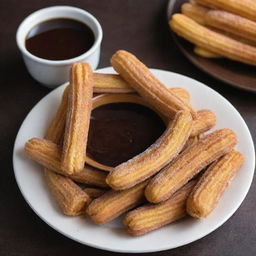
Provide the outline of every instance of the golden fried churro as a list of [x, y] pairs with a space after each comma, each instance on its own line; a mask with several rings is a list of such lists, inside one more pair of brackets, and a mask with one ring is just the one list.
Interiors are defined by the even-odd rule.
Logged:
[[[115, 74], [111, 74], [93, 73], [93, 92], [96, 93], [126, 93], [135, 92], [133, 88], [119, 75]], [[190, 96], [188, 91], [182, 88], [169, 88], [170, 91], [178, 97], [182, 98], [183, 101], [189, 102]]]
[[238, 15], [234, 14], [221, 10], [212, 10], [208, 8], [197, 5], [193, 5], [188, 3], [184, 3], [181, 8], [183, 14], [191, 18], [200, 24], [216, 28], [230, 33], [249, 40], [255, 42], [256, 42], [256, 22], [250, 20], [242, 17]]
[[203, 109], [198, 111], [197, 114], [198, 118], [193, 121], [193, 127], [190, 136], [196, 136], [200, 134], [209, 130], [215, 126], [216, 122], [216, 115], [210, 110]]
[[163, 135], [153, 144], [145, 151], [126, 162], [125, 162], [114, 168], [115, 169], [108, 174], [106, 181], [109, 186], [116, 190], [121, 190], [129, 188], [137, 184], [158, 172], [162, 168], [174, 158], [175, 158], [182, 149], [186, 142], [190, 134], [192, 127], [193, 121], [190, 112], [186, 111], [181, 111], [176, 114], [176, 116], [174, 120], [167, 128]]
[[187, 149], [189, 147], [193, 145], [199, 141], [200, 137], [199, 135], [197, 136], [190, 136], [182, 150], [183, 151]]
[[184, 186], [173, 195], [167, 200], [161, 203], [157, 204], [153, 204], [149, 203], [144, 205], [129, 212], [124, 218], [123, 222], [129, 234], [135, 236], [142, 235], [171, 223], [185, 216], [186, 214], [186, 200], [196, 183], [197, 181], [193, 180]]
[[77, 185], [70, 179], [61, 175], [55, 173], [49, 170], [46, 170], [45, 175], [47, 183], [57, 202], [64, 214], [71, 216], [76, 216], [85, 213], [86, 208], [87, 206], [91, 201], [91, 200], [87, 193], [86, 193]]
[[87, 138], [89, 127], [90, 116], [92, 104], [92, 96], [93, 90], [92, 73], [91, 68], [89, 64], [81, 63], [76, 63], [72, 65], [71, 74], [71, 82], [69, 90], [69, 95], [66, 121], [66, 125], [64, 137], [62, 156], [62, 162], [61, 167], [66, 173], [70, 174], [78, 172], [82, 170], [84, 166], [84, 158], [87, 141]]
[[186, 183], [198, 173], [205, 167], [223, 155], [231, 150], [235, 145], [237, 141], [236, 135], [232, 130], [228, 129], [222, 129], [213, 132], [207, 135], [201, 139], [196, 143], [184, 151], [172, 162], [151, 180], [146, 188], [145, 193], [146, 197], [150, 202], [157, 203], [167, 199], [174, 193], [182, 186]]
[[98, 188], [84, 187], [86, 188], [82, 188], [82, 189], [85, 193], [89, 195], [89, 197], [93, 199], [97, 198], [101, 196], [105, 193], [106, 193], [106, 190], [99, 188]]
[[93, 73], [93, 92], [96, 93], [127, 93], [135, 91], [129, 85], [123, 78], [116, 74], [107, 74], [97, 73]]
[[221, 34], [213, 31], [197, 23], [190, 18], [182, 14], [175, 14], [170, 21], [169, 24], [173, 31], [180, 36], [193, 43], [208, 50], [221, 55], [230, 59], [242, 62], [248, 64], [252, 65], [256, 65], [256, 48], [237, 41]]
[[111, 59], [111, 63], [114, 68], [130, 85], [132, 87], [142, 96], [157, 109], [168, 117], [174, 114], [180, 110], [186, 110], [190, 111], [194, 119], [196, 117], [196, 113], [193, 109], [188, 103], [183, 101], [175, 95], [169, 90], [150, 72], [148, 68], [133, 55], [123, 50], [119, 50], [113, 55]]
[[234, 150], [233, 150], [212, 164], [207, 169], [202, 176], [193, 191], [190, 195], [187, 201], [187, 212], [192, 216], [198, 218], [206, 217], [210, 214], [217, 204], [221, 196], [230, 182], [237, 172], [241, 166], [244, 160], [244, 158], [242, 154]]
[[144, 198], [144, 189], [148, 182], [149, 181], [145, 181], [129, 189], [120, 191], [116, 191], [112, 190], [104, 194], [100, 197], [92, 201], [92, 202], [87, 209], [87, 214], [92, 218], [95, 223], [100, 224], [104, 224], [112, 220], [120, 215], [125, 212], [133, 208], [143, 202]]
[[61, 102], [59, 106], [56, 114], [53, 120], [49, 126], [45, 134], [45, 139], [47, 139], [59, 145], [60, 145], [63, 139], [63, 136], [65, 128], [66, 118], [66, 114], [68, 99], [68, 87], [66, 87], [63, 93]]
[[[45, 169], [45, 175], [47, 184], [50, 190], [59, 206], [62, 210], [64, 214], [71, 216], [76, 216], [84, 213], [87, 206], [91, 201], [90, 196], [85, 192], [76, 184], [69, 178], [56, 173], [48, 169]], [[65, 127], [65, 119], [66, 119], [64, 114], [66, 109], [67, 101], [68, 89], [67, 87], [64, 91], [61, 102], [59, 106], [56, 114], [50, 125], [47, 130], [45, 137], [56, 143], [61, 144]]]
[[182, 99], [183, 101], [188, 102], [190, 101], [190, 96], [189, 92], [185, 89], [177, 87], [173, 88], [169, 88], [170, 91], [178, 97]]
[[197, 54], [199, 56], [206, 58], [220, 58], [223, 57], [218, 54], [212, 52], [201, 47], [197, 46], [195, 46], [193, 50], [195, 54]]
[[198, 23], [202, 25], [207, 25], [205, 19], [207, 13], [210, 9], [199, 5], [195, 5], [190, 3], [184, 3], [181, 7], [181, 13], [192, 19]]
[[35, 161], [39, 163], [45, 167], [60, 174], [67, 176], [73, 180], [82, 183], [102, 187], [107, 187], [105, 180], [107, 174], [94, 168], [89, 166], [85, 166], [84, 169], [77, 173], [69, 175], [61, 169], [61, 165], [60, 161], [61, 157], [61, 148], [55, 144], [50, 141], [43, 139], [33, 138], [26, 143], [25, 147], [25, 151], [29, 157], [30, 157]]
[[238, 14], [240, 16], [256, 21], [256, 14], [255, 16], [256, 10], [256, 2], [253, 0], [206, 0], [196, 0], [197, 3], [207, 6], [211, 7], [214, 6], [217, 8], [219, 8], [228, 11], [232, 13]]

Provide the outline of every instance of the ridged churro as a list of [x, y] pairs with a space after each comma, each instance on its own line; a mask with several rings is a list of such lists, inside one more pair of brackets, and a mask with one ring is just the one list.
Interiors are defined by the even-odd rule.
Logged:
[[256, 2], [253, 0], [206, 0], [196, 0], [197, 3], [210, 7], [214, 6], [214, 7], [222, 9], [239, 15], [248, 19], [250, 19], [256, 21], [256, 14], [255, 16], [256, 10]]
[[69, 175], [65, 172], [62, 171], [60, 162], [61, 156], [61, 148], [57, 145], [45, 139], [33, 138], [28, 141], [25, 146], [25, 151], [28, 156], [45, 167], [60, 174], [64, 175], [70, 178], [75, 181], [86, 184], [101, 187], [107, 187], [105, 180], [107, 174], [94, 168], [89, 166], [85, 166], [84, 169], [77, 173]]
[[212, 164], [206, 170], [189, 196], [187, 202], [187, 212], [192, 216], [198, 218], [206, 217], [210, 214], [217, 204], [221, 196], [230, 182], [237, 172], [241, 166], [244, 160], [243, 155], [237, 151], [233, 150]]
[[193, 122], [193, 127], [190, 136], [192, 136], [193, 137], [198, 135], [209, 130], [215, 126], [216, 122], [216, 115], [210, 110], [202, 109], [204, 110], [199, 110], [197, 113], [197, 117]]
[[66, 115], [67, 106], [68, 102], [68, 93], [69, 87], [66, 87], [63, 93], [60, 105], [59, 106], [56, 114], [53, 120], [46, 131], [45, 135], [45, 139], [47, 139], [59, 145], [62, 144], [64, 131], [65, 131]]
[[77, 185], [70, 179], [61, 175], [55, 173], [49, 170], [46, 170], [45, 175], [47, 183], [58, 204], [62, 210], [64, 214], [71, 216], [76, 216], [85, 213], [86, 208], [91, 201], [91, 198]]
[[184, 151], [173, 161], [151, 180], [146, 188], [145, 193], [146, 197], [150, 202], [157, 203], [167, 199], [181, 187], [185, 184], [205, 167], [223, 155], [231, 150], [235, 145], [237, 141], [236, 135], [232, 130], [228, 129], [222, 129], [213, 132], [207, 135], [201, 139], [196, 143]]
[[174, 158], [175, 158], [182, 149], [186, 142], [190, 134], [192, 127], [193, 121], [190, 112], [186, 111], [181, 111], [176, 114], [176, 116], [174, 120], [167, 128], [163, 135], [153, 144], [145, 151], [124, 163], [123, 163], [116, 167], [111, 171], [107, 177], [106, 181], [110, 187], [116, 190], [121, 190], [129, 188], [135, 185], [148, 178], [156, 173]]
[[186, 110], [190, 111], [194, 119], [196, 117], [196, 113], [192, 107], [186, 102], [182, 100], [175, 95], [169, 90], [150, 72], [148, 68], [133, 55], [123, 50], [119, 50], [113, 55], [111, 59], [111, 63], [115, 70], [142, 96], [157, 109], [168, 117], [175, 114], [178, 110]]
[[172, 88], [169, 88], [170, 91], [178, 97], [180, 98], [185, 102], [189, 102], [190, 100], [190, 96], [189, 92], [185, 89], [183, 88], [176, 87]]
[[[85, 213], [85, 209], [91, 201], [91, 197], [85, 192], [73, 181], [69, 178], [56, 173], [50, 170], [45, 168], [45, 174], [46, 182], [50, 190], [59, 206], [62, 210], [64, 214], [71, 216], [76, 216]], [[59, 106], [56, 114], [49, 126], [46, 132], [45, 137], [46, 139], [50, 139], [53, 143], [61, 144], [63, 138], [63, 134], [65, 127], [65, 115], [63, 115], [63, 111], [66, 109], [68, 92], [67, 88], [64, 91], [61, 102]]]
[[197, 22], [203, 25], [208, 26], [219, 29], [221, 31], [225, 31], [227, 32], [249, 40], [255, 42], [256, 42], [256, 22], [250, 20], [242, 17], [238, 15], [234, 14], [221, 10], [213, 10], [197, 5], [193, 5], [188, 3], [182, 4], [181, 10], [183, 14], [191, 18]]
[[71, 69], [71, 82], [69, 90], [66, 123], [63, 146], [62, 155], [62, 159], [61, 168], [69, 174], [73, 174], [82, 170], [84, 166], [84, 157], [86, 148], [88, 132], [89, 128], [90, 116], [92, 105], [93, 84], [92, 79], [92, 73], [91, 68], [89, 64], [81, 63], [74, 63]]
[[153, 204], [149, 203], [144, 205], [129, 212], [124, 218], [123, 222], [129, 234], [135, 236], [142, 235], [171, 223], [185, 216], [186, 214], [186, 200], [196, 183], [197, 181], [193, 180], [184, 186], [173, 195], [167, 200], [161, 203], [157, 204]]
[[180, 36], [193, 43], [207, 50], [211, 51], [220, 55], [227, 58], [245, 63], [251, 65], [256, 65], [256, 47], [251, 46], [235, 40], [219, 33], [213, 31], [197, 23], [190, 18], [182, 14], [174, 14], [171, 19], [169, 23], [172, 30]]
[[85, 187], [86, 188], [82, 188], [82, 189], [85, 193], [89, 195], [89, 197], [93, 199], [97, 198], [101, 196], [105, 193], [106, 193], [106, 190], [101, 188], [97, 188]]
[[[135, 92], [134, 90], [120, 75], [116, 74], [93, 73], [93, 92], [96, 93], [128, 93]], [[182, 88], [168, 88], [172, 93], [179, 97], [184, 101], [189, 102], [190, 96], [188, 91]]]
[[100, 197], [92, 201], [92, 202], [87, 209], [87, 213], [92, 219], [95, 223], [100, 224], [104, 224], [110, 221], [127, 211], [142, 203], [144, 199], [144, 189], [148, 182], [149, 181], [145, 181], [129, 189], [120, 191], [116, 191], [112, 190], [107, 192]]
[[116, 74], [107, 74], [97, 73], [93, 73], [93, 92], [96, 93], [127, 93], [135, 91], [129, 85], [123, 78]]

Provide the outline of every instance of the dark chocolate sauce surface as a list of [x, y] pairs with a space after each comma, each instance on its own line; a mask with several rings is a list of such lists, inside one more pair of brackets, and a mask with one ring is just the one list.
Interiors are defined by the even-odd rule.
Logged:
[[165, 129], [165, 125], [161, 118], [152, 110], [142, 105], [131, 103], [111, 103], [97, 108], [92, 111], [90, 125], [87, 150], [88, 156], [100, 163], [103, 164], [114, 167], [128, 160], [144, 151], [161, 136]]
[[95, 40], [94, 35], [91, 29], [85, 24], [73, 19], [63, 18], [57, 19], [52, 19], [38, 24], [31, 29], [26, 38], [25, 45], [27, 50], [34, 55], [41, 58], [51, 60], [64, 60], [73, 58], [79, 56], [89, 50], [92, 46]]

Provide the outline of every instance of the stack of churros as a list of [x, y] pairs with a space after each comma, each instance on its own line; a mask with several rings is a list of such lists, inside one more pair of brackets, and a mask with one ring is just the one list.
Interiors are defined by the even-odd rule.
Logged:
[[195, 54], [208, 58], [219, 58], [223, 57], [251, 65], [256, 65], [256, 2], [251, 0], [195, 0], [185, 3], [181, 7], [181, 14], [174, 14], [169, 22], [171, 29], [177, 34], [195, 45], [194, 50]]
[[[236, 134], [230, 129], [226, 128], [210, 132], [216, 122], [216, 115], [210, 110], [203, 109], [197, 111], [191, 106], [189, 92], [181, 88], [173, 88], [169, 89], [156, 78], [144, 64], [129, 52], [121, 50], [112, 55], [111, 62], [118, 74], [104, 74], [92, 73], [90, 66], [84, 63], [75, 63], [71, 70], [70, 84], [64, 91], [61, 102], [55, 116], [45, 134], [45, 138], [31, 138], [25, 145], [26, 154], [45, 168], [45, 176], [49, 189], [63, 213], [70, 216], [86, 214], [97, 224], [104, 224], [124, 214], [124, 226], [129, 234], [137, 236], [147, 233], [171, 223], [188, 215], [197, 218], [206, 217], [213, 211], [225, 189], [243, 163], [243, 155], [234, 149], [237, 142]], [[165, 118], [166, 129], [159, 139], [143, 152], [129, 160], [117, 166], [100, 170], [86, 163], [86, 148], [93, 97], [93, 92], [100, 93], [138, 93], [141, 100]]]

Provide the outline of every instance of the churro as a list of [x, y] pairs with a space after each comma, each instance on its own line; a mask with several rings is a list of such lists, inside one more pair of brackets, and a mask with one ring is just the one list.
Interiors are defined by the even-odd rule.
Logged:
[[235, 40], [219, 33], [213, 31], [197, 23], [190, 18], [182, 14], [174, 14], [170, 20], [169, 24], [172, 30], [180, 36], [193, 43], [207, 50], [211, 51], [220, 55], [227, 58], [245, 63], [251, 65], [256, 65], [256, 48], [252, 46], [243, 43]]
[[92, 73], [91, 68], [89, 64], [81, 63], [76, 63], [72, 65], [71, 74], [71, 82], [69, 90], [66, 123], [63, 146], [61, 167], [66, 173], [70, 174], [78, 172], [82, 170], [84, 166], [84, 156], [86, 148], [89, 126], [90, 116], [92, 105], [92, 96], [93, 90]]
[[93, 199], [97, 198], [101, 196], [105, 193], [106, 193], [106, 190], [105, 190], [101, 188], [97, 188], [85, 187], [86, 188], [82, 188], [82, 189], [85, 193], [89, 195], [89, 197]]
[[255, 43], [256, 41], [256, 22], [250, 20], [242, 17], [238, 15], [234, 14], [221, 10], [212, 10], [201, 6], [189, 4], [190, 3], [186, 3], [182, 5], [181, 10], [183, 14], [191, 18], [197, 22], [203, 25], [208, 26], [219, 29], [221, 31], [225, 31], [227, 32], [249, 40]]
[[57, 145], [45, 139], [33, 138], [28, 141], [25, 146], [25, 151], [28, 156], [45, 167], [60, 174], [64, 175], [70, 178], [75, 181], [86, 184], [101, 187], [108, 187], [105, 181], [106, 173], [89, 166], [85, 166], [80, 172], [73, 174], [69, 175], [61, 169], [61, 165], [60, 161], [61, 157], [61, 148]]
[[186, 102], [182, 100], [175, 95], [169, 90], [150, 72], [148, 68], [133, 55], [123, 50], [119, 50], [113, 55], [111, 59], [111, 63], [114, 68], [130, 85], [132, 87], [147, 101], [162, 113], [168, 117], [171, 115], [173, 116], [177, 111], [182, 110], [186, 110], [190, 111], [194, 119], [196, 117], [196, 113], [192, 107]]
[[[71, 216], [76, 216], [85, 213], [85, 210], [91, 200], [91, 197], [69, 178], [56, 173], [50, 170], [45, 168], [45, 176], [47, 184], [57, 203], [62, 210], [64, 214]], [[46, 131], [45, 138], [50, 140], [58, 144], [61, 144], [65, 127], [65, 115], [62, 115], [65, 108], [66, 108], [68, 91], [67, 88], [64, 91], [61, 102], [59, 106], [56, 114], [54, 118]]]
[[144, 200], [144, 189], [148, 182], [149, 181], [145, 181], [129, 189], [120, 191], [116, 191], [112, 190], [107, 192], [100, 197], [92, 201], [92, 202], [87, 209], [87, 213], [92, 219], [95, 223], [100, 224], [104, 224], [112, 220], [127, 211], [142, 203]]
[[111, 171], [107, 177], [106, 181], [110, 187], [116, 190], [120, 190], [129, 188], [137, 184], [155, 174], [169, 162], [177, 156], [182, 149], [186, 142], [190, 134], [192, 127], [193, 121], [190, 112], [186, 111], [181, 111], [176, 114], [175, 119], [168, 126], [166, 130], [162, 136], [153, 144], [145, 151], [124, 163], [123, 163], [116, 167]]
[[193, 127], [190, 136], [192, 136], [193, 137], [198, 135], [209, 130], [215, 126], [216, 122], [216, 115], [210, 110], [202, 109], [204, 110], [199, 110], [197, 113], [197, 117], [193, 122]]
[[63, 93], [60, 105], [59, 106], [56, 114], [54, 118], [46, 131], [45, 135], [45, 139], [47, 139], [59, 145], [61, 145], [63, 140], [63, 136], [65, 128], [66, 118], [66, 114], [68, 99], [68, 91], [69, 87], [66, 87]]
[[134, 90], [129, 85], [123, 78], [116, 74], [107, 74], [97, 73], [93, 73], [93, 92], [96, 93], [125, 93], [134, 92]]
[[149, 203], [144, 205], [129, 212], [124, 218], [123, 222], [129, 234], [135, 236], [142, 235], [171, 223], [185, 216], [186, 214], [186, 200], [196, 183], [197, 181], [193, 180], [184, 186], [173, 195], [167, 200], [161, 203], [157, 204], [153, 204]]
[[212, 164], [206, 170], [189, 196], [187, 202], [187, 212], [192, 216], [198, 218], [206, 217], [210, 214], [217, 204], [221, 196], [230, 182], [237, 172], [241, 166], [244, 160], [243, 155], [237, 151], [233, 150]]
[[240, 16], [256, 21], [256, 14], [255, 16], [256, 10], [256, 2], [253, 0], [206, 0], [196, 0], [197, 3], [210, 7], [214, 6], [214, 7], [228, 11], [232, 13], [238, 14]]
[[49, 170], [46, 170], [45, 175], [47, 183], [58, 204], [62, 210], [64, 214], [71, 216], [76, 216], [85, 213], [86, 208], [91, 201], [91, 198], [77, 185], [70, 179], [61, 175], [55, 173]]
[[212, 132], [201, 139], [196, 143], [184, 151], [172, 162], [151, 180], [146, 188], [145, 193], [146, 197], [150, 202], [157, 203], [167, 199], [181, 187], [186, 183], [204, 168], [211, 163], [223, 155], [231, 150], [235, 145], [237, 141], [236, 135], [232, 130], [228, 129], [223, 129]]

